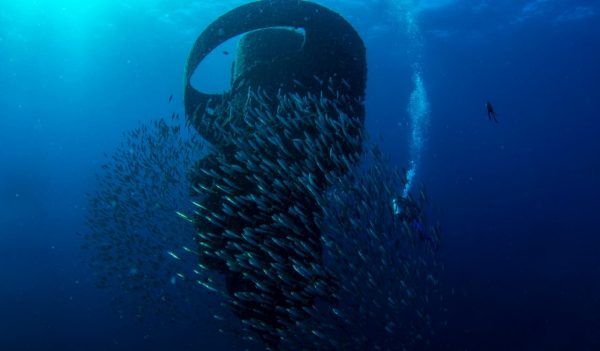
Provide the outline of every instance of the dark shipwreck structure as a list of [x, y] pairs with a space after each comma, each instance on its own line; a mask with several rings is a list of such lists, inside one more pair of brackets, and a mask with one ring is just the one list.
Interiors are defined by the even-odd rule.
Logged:
[[[236, 8], [217, 19], [204, 30], [195, 43], [188, 58], [185, 75], [185, 109], [188, 120], [212, 146], [211, 152], [196, 163], [193, 179], [196, 209], [193, 220], [196, 227], [200, 267], [223, 274], [232, 310], [249, 330], [257, 334], [265, 345], [276, 348], [294, 326], [316, 313], [318, 301], [336, 302], [338, 283], [323, 263], [323, 244], [317, 218], [321, 214], [323, 194], [334, 180], [345, 174], [358, 160], [362, 151], [366, 76], [365, 46], [352, 26], [335, 12], [314, 3], [303, 1], [272, 0], [255, 2]], [[209, 53], [225, 41], [242, 33], [232, 73], [231, 90], [221, 95], [204, 94], [192, 87], [191, 78], [196, 68]]]

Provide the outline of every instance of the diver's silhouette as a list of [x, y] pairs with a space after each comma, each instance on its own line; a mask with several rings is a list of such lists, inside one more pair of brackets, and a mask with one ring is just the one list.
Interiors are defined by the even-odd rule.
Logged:
[[486, 103], [486, 107], [489, 121], [490, 120], [492, 120], [498, 123], [498, 121], [496, 117], [497, 115], [491, 102], [488, 100]]
[[394, 215], [400, 220], [408, 222], [412, 222], [416, 220], [420, 221], [423, 215], [421, 207], [413, 200], [408, 197], [401, 197], [392, 199], [392, 207]]
[[404, 197], [400, 198], [392, 198], [392, 209], [393, 213], [398, 220], [406, 223], [416, 238], [427, 243], [433, 250], [439, 248], [439, 243], [430, 231], [426, 230], [425, 227], [423, 208], [413, 200], [408, 197]]

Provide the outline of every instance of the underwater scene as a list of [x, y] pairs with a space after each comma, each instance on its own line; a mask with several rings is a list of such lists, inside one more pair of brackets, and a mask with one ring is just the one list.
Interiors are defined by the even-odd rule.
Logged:
[[600, 153], [600, 2], [589, 0], [313, 0], [104, 0], [0, 0], [0, 351], [51, 350], [403, 350], [600, 350]]

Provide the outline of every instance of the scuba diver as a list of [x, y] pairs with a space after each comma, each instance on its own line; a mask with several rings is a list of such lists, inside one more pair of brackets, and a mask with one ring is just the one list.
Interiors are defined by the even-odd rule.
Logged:
[[490, 120], [492, 120], [498, 123], [498, 121], [496, 117], [497, 115], [491, 102], [488, 100], [486, 103], [486, 107], [489, 121]]
[[431, 248], [436, 249], [439, 247], [438, 242], [429, 231], [425, 229], [425, 219], [423, 209], [413, 200], [408, 197], [404, 197], [400, 198], [392, 198], [392, 210], [395, 217], [400, 221], [405, 222], [418, 239], [427, 243]]

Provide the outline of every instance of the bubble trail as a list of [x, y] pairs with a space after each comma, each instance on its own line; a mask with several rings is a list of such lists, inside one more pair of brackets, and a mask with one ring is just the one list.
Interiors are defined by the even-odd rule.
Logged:
[[402, 196], [406, 198], [412, 188], [416, 174], [420, 164], [422, 154], [424, 150], [428, 125], [430, 118], [430, 105], [422, 76], [421, 61], [423, 43], [423, 39], [417, 19], [417, 15], [423, 8], [421, 1], [411, 0], [401, 0], [399, 1], [392, 1], [391, 5], [395, 8], [397, 20], [404, 25], [407, 36], [409, 40], [408, 54], [412, 61], [412, 78], [414, 87], [411, 93], [407, 110], [410, 120], [410, 155], [409, 168], [407, 172], [407, 181], [403, 190]]
[[407, 182], [403, 190], [402, 196], [406, 198], [411, 188], [418, 168], [425, 143], [426, 133], [429, 122], [430, 111], [429, 107], [429, 103], [425, 87], [419, 70], [414, 70], [413, 75], [414, 89], [410, 97], [408, 111], [410, 118], [411, 133], [410, 136], [410, 167], [407, 173]]

